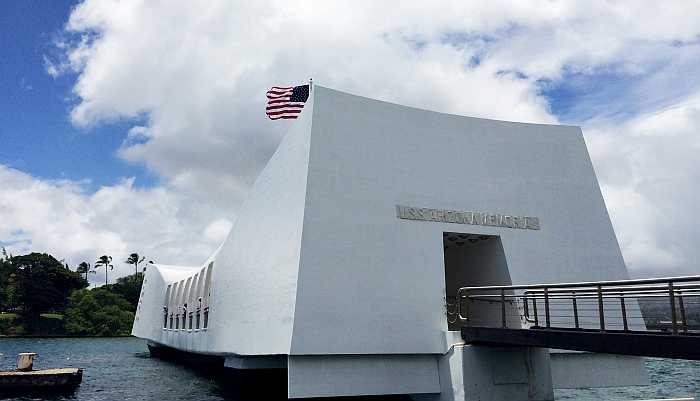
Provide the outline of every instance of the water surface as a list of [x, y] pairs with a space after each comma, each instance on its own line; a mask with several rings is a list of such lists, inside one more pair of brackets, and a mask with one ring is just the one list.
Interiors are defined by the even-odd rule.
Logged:
[[127, 338], [73, 338], [17, 339], [0, 338], [0, 368], [8, 368], [16, 366], [16, 355], [20, 352], [35, 352], [40, 355], [34, 364], [35, 368], [62, 367], [84, 367], [83, 382], [73, 394], [26, 398], [8, 398], [19, 400], [41, 399], [62, 400], [115, 400], [119, 401], [134, 400], [195, 400], [200, 401], [238, 399], [235, 394], [228, 394], [226, 382], [213, 372], [209, 372], [172, 362], [150, 357], [144, 340]]
[[[39, 356], [35, 363], [35, 368], [60, 367], [81, 367], [85, 369], [82, 384], [73, 394], [36, 397], [9, 398], [5, 400], [79, 400], [83, 401], [100, 400], [169, 400], [198, 401], [221, 400], [256, 400], [285, 399], [285, 384], [279, 377], [267, 379], [262, 383], [251, 382], [250, 378], [234, 372], [209, 371], [155, 358], [149, 356], [145, 341], [134, 338], [50, 338], [42, 339], [12, 338], [0, 338], [0, 369], [15, 368], [17, 354], [21, 352], [37, 352]], [[700, 401], [700, 362], [676, 360], [648, 359], [646, 363], [650, 374], [651, 386], [644, 386], [600, 389], [556, 390], [556, 400], [604, 401], [682, 397], [692, 396]], [[254, 391], [242, 392], [240, 387], [247, 387]]]

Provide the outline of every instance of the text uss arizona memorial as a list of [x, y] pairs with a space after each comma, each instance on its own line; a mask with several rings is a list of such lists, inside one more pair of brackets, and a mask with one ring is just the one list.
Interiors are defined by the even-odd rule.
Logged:
[[503, 227], [509, 228], [539, 230], [540, 226], [539, 218], [477, 212], [460, 211], [412, 207], [397, 205], [396, 207], [397, 217], [401, 219], [417, 220], [464, 224]]

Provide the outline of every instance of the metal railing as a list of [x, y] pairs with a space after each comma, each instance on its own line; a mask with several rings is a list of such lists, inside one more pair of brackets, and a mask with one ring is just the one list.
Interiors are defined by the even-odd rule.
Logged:
[[686, 276], [665, 278], [569, 283], [468, 287], [460, 288], [454, 301], [447, 306], [448, 322], [459, 326], [484, 327], [559, 329], [613, 331], [655, 331], [674, 335], [700, 333], [700, 276]]

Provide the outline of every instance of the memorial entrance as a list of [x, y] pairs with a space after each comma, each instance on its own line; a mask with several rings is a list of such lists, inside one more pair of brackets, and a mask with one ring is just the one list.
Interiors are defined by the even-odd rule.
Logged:
[[[511, 280], [500, 236], [467, 233], [443, 232], [443, 241], [445, 277], [445, 297], [449, 330], [458, 330], [456, 310], [458, 291], [460, 287], [499, 285], [511, 285]], [[462, 307], [471, 307], [471, 318], [481, 324], [500, 321], [501, 317], [500, 298], [492, 298], [487, 296], [480, 299], [470, 299], [467, 306], [467, 301], [462, 299]], [[512, 303], [508, 308], [517, 308]], [[517, 316], [516, 312], [511, 316]]]

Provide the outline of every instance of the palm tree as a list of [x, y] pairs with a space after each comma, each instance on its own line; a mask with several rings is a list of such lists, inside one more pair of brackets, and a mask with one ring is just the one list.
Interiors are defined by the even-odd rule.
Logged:
[[109, 284], [108, 283], [108, 268], [113, 271], [114, 267], [111, 263], [112, 261], [112, 257], [107, 255], [102, 255], [95, 263], [95, 267], [102, 266], [104, 266], [105, 270], [105, 285]]
[[88, 274], [90, 273], [95, 274], [96, 272], [95, 270], [91, 270], [91, 266], [90, 263], [84, 261], [80, 263], [77, 267], [76, 271], [80, 274], [85, 274], [85, 279], [87, 282], [88, 278]]
[[135, 277], [138, 273], [138, 265], [144, 261], [145, 260], [145, 256], [143, 256], [139, 258], [139, 254], [137, 253], [131, 253], [129, 257], [125, 262], [125, 263], [134, 265], [135, 269]]

